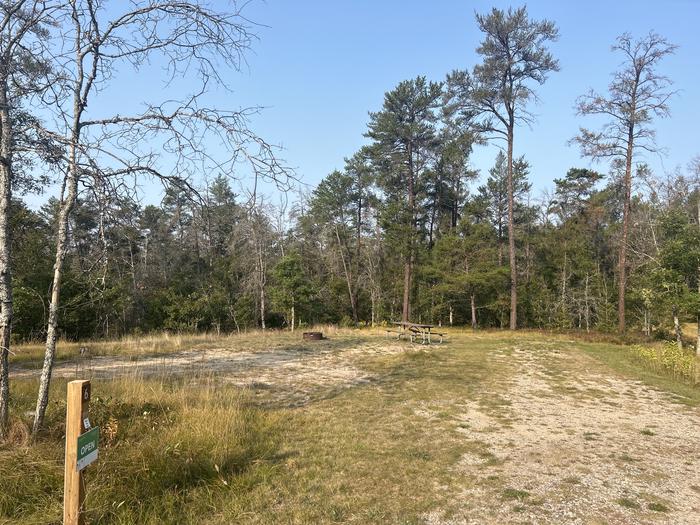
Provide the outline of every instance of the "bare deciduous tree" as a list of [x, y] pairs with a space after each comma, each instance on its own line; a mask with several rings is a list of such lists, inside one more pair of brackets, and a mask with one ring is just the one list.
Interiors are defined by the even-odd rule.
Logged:
[[[56, 86], [58, 104], [53, 107], [56, 129], [44, 133], [63, 145], [65, 152], [63, 159], [64, 178], [59, 210], [54, 269], [44, 360], [33, 428], [34, 434], [41, 428], [45, 413], [56, 346], [61, 283], [69, 235], [69, 220], [82, 182], [87, 177], [102, 179], [117, 190], [138, 175], [155, 177], [194, 191], [189, 181], [197, 174], [215, 169], [225, 173], [236, 173], [243, 162], [255, 180], [262, 176], [285, 185], [287, 170], [276, 160], [274, 148], [249, 130], [248, 119], [257, 108], [228, 111], [203, 106], [201, 101], [210, 83], [226, 87], [223, 71], [239, 69], [243, 55], [253, 38], [248, 23], [239, 11], [218, 12], [197, 1], [155, 0], [129, 3], [125, 11], [115, 16], [107, 13], [100, 4], [89, 0], [68, 0], [61, 30], [63, 49], [71, 50], [54, 61], [63, 73], [63, 81]], [[94, 118], [88, 111], [88, 105], [104, 92], [120, 68], [136, 72], [156, 56], [166, 64], [169, 91], [166, 103], [146, 106], [145, 111], [129, 116], [121, 112], [105, 117]], [[179, 101], [175, 100], [173, 82], [183, 76], [200, 82], [192, 94]], [[163, 159], [171, 165], [170, 171], [162, 170]]]
[[42, 60], [45, 49], [46, 26], [51, 24], [55, 7], [49, 2], [38, 0], [16, 0], [0, 3], [0, 440], [4, 437], [8, 424], [10, 339], [13, 315], [13, 295], [11, 271], [11, 247], [9, 225], [9, 213], [12, 200], [13, 187], [18, 185], [18, 173], [15, 167], [18, 154], [27, 163], [34, 153], [41, 153], [41, 147], [32, 151], [24, 147], [33, 138], [27, 132], [26, 125], [33, 120], [32, 116], [22, 110], [21, 105], [25, 98], [46, 88], [46, 63]]
[[265, 202], [259, 201], [247, 209], [245, 214], [234, 230], [231, 252], [235, 254], [241, 254], [240, 264], [244, 271], [244, 286], [255, 300], [259, 324], [262, 330], [266, 330], [266, 318], [268, 311], [268, 284], [269, 270], [276, 255], [275, 248], [276, 241], [279, 234], [271, 226], [271, 219], [273, 215]]
[[655, 142], [655, 133], [651, 125], [654, 117], [669, 117], [668, 101], [674, 93], [670, 88], [671, 80], [656, 71], [661, 60], [675, 51], [676, 47], [658, 34], [652, 32], [636, 41], [627, 32], [619, 37], [612, 49], [623, 54], [624, 60], [619, 71], [615, 72], [606, 96], [591, 90], [577, 101], [577, 111], [579, 115], [597, 115], [608, 119], [599, 132], [581, 128], [578, 136], [573, 139], [580, 147], [582, 155], [597, 159], [612, 159], [622, 164], [624, 171], [623, 221], [619, 247], [618, 268], [618, 330], [623, 333], [626, 327], [625, 314], [625, 296], [627, 280], [627, 251], [632, 183], [632, 167], [636, 150], [658, 152]]

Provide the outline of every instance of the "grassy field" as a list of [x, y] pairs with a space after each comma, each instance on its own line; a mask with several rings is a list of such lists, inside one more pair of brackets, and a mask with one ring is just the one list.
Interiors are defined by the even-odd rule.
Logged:
[[88, 523], [591, 523], [697, 523], [700, 479], [697, 451], [700, 446], [700, 387], [646, 366], [633, 351], [621, 345], [532, 333], [450, 331], [447, 344], [428, 347], [385, 339], [380, 332], [326, 329], [328, 341], [301, 344], [299, 334], [279, 333], [132, 339], [110, 343], [90, 343], [90, 366], [76, 365], [79, 345], [62, 345], [58, 378], [53, 387], [47, 429], [32, 446], [27, 442], [25, 413], [33, 407], [41, 347], [22, 347], [13, 358], [13, 437], [0, 448], [0, 523], [61, 523], [64, 385], [75, 374], [94, 377], [91, 419], [102, 428], [100, 460], [88, 469]]

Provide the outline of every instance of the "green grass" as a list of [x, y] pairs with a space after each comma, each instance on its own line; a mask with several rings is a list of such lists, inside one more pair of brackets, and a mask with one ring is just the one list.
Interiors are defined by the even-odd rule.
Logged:
[[[214, 386], [196, 389], [175, 388], [163, 382], [121, 380], [113, 382], [94, 382], [90, 414], [92, 422], [102, 428], [99, 461], [86, 472], [88, 521], [108, 523], [164, 523], [195, 522], [205, 509], [220, 505], [223, 494], [232, 490], [249, 491], [278, 463], [279, 422], [273, 414], [266, 414], [248, 406], [246, 396], [231, 389], [219, 389]], [[63, 422], [60, 417], [66, 404], [54, 394], [46, 429], [36, 443], [5, 446], [0, 452], [0, 517], [16, 523], [60, 523], [62, 490]], [[20, 403], [34, 392], [35, 385], [29, 382], [14, 384]], [[56, 381], [53, 393], [65, 392], [65, 383]]]
[[527, 499], [530, 495], [530, 493], [526, 491], [512, 488], [507, 488], [502, 491], [502, 498], [506, 500], [515, 500], [522, 501]]
[[631, 509], [639, 509], [640, 507], [639, 503], [636, 501], [628, 497], [622, 497], [617, 500], [617, 502], [620, 506]]
[[671, 398], [675, 401], [692, 406], [700, 405], [700, 384], [689, 384], [659, 370], [653, 370], [645, 366], [628, 347], [619, 345], [582, 343], [578, 343], [577, 346], [603, 364], [624, 376], [640, 380], [650, 386], [675, 395]]
[[[482, 394], [508, 382], [515, 370], [506, 360], [489, 360], [496, 347], [505, 354], [516, 346], [547, 345], [578, 353], [591, 366], [642, 380], [680, 396], [688, 404], [700, 402], [698, 389], [663, 376], [652, 375], [637, 362], [630, 360], [617, 344], [580, 342], [529, 332], [516, 334], [497, 332], [465, 336], [456, 329], [448, 332], [449, 345], [425, 347], [385, 340], [367, 331], [334, 331], [330, 340], [310, 349], [299, 344], [299, 334], [270, 333], [217, 338], [150, 340], [106, 344], [100, 351], [137, 356], [153, 350], [165, 353], [192, 348], [226, 348], [233, 352], [285, 348], [314, 352], [313, 348], [331, 352], [365, 343], [401, 345], [404, 351], [383, 354], [372, 352], [355, 354], [352, 364], [372, 379], [342, 388], [292, 383], [290, 395], [305, 387], [311, 392], [304, 403], [282, 403], [267, 389], [242, 390], [210, 376], [144, 380], [131, 377], [93, 381], [92, 422], [103, 429], [99, 461], [87, 469], [89, 523], [121, 524], [336, 523], [424, 523], [426, 514], [439, 508], [442, 517], [456, 514], [464, 503], [463, 492], [478, 480], [455, 467], [466, 454], [481, 459], [484, 476], [480, 479], [496, 497], [513, 503], [513, 512], [522, 512], [541, 502], [525, 490], [511, 487], [499, 468], [505, 460], [492, 454], [487, 442], [469, 439], [463, 431], [468, 425], [459, 419], [468, 400], [505, 427], [514, 415], [507, 398]], [[63, 436], [65, 381], [54, 381], [46, 429], [31, 447], [26, 440], [24, 412], [33, 408], [36, 380], [12, 382], [13, 442], [0, 446], [0, 523], [61, 523]], [[548, 380], [554, 384], [565, 379], [564, 364], [553, 357], [547, 364]], [[580, 428], [583, 440], [597, 440], [600, 434]], [[618, 505], [638, 509], [637, 501], [621, 498]], [[570, 476], [563, 481], [570, 485], [581, 484], [578, 477]], [[571, 391], [570, 396], [589, 396], [585, 391]]]
[[[484, 354], [476, 351], [464, 353], [445, 346], [441, 355], [420, 350], [385, 356], [366, 356], [359, 361], [378, 378], [374, 382], [313, 397], [312, 402], [299, 408], [272, 407], [235, 388], [198, 379], [149, 381], [129, 379], [93, 381], [92, 422], [104, 429], [99, 461], [87, 470], [89, 522], [103, 523], [257, 523], [414, 522], [437, 504], [450, 507], [450, 495], [433, 487], [461, 480], [450, 469], [467, 450], [482, 450], [482, 445], [457, 438], [449, 418], [454, 400], [477, 391], [480, 379], [492, 375], [484, 369]], [[46, 430], [34, 446], [6, 445], [0, 449], [0, 522], [59, 523], [61, 513], [63, 430], [65, 381], [54, 381]], [[13, 381], [13, 414], [21, 414], [32, 408], [37, 383], [32, 380]], [[414, 407], [441, 400], [449, 401], [442, 409], [444, 422], [416, 425]], [[297, 338], [283, 334], [273, 342], [284, 347], [296, 345]], [[349, 338], [356, 344], [358, 335], [338, 337], [336, 343]], [[105, 429], [112, 428], [116, 436], [108, 440]]]
[[669, 508], [665, 505], [662, 503], [657, 502], [653, 502], [648, 504], [647, 508], [650, 510], [657, 512], [668, 512]]

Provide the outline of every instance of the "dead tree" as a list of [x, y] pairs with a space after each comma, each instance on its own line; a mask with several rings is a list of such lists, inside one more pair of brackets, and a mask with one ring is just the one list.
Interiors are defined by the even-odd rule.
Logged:
[[269, 268], [275, 256], [275, 247], [279, 232], [271, 227], [273, 213], [270, 208], [263, 200], [249, 206], [234, 229], [230, 249], [233, 257], [240, 255], [240, 266], [244, 269], [243, 288], [246, 294], [254, 300], [259, 325], [262, 330], [266, 330], [266, 318], [268, 307], [268, 284]]
[[669, 117], [668, 101], [674, 93], [669, 88], [671, 84], [670, 79], [658, 73], [657, 68], [661, 60], [675, 51], [676, 47], [658, 34], [652, 32], [637, 41], [626, 33], [619, 37], [612, 49], [623, 54], [624, 60], [621, 69], [614, 74], [606, 97], [592, 90], [577, 100], [577, 111], [579, 115], [599, 115], [608, 120], [598, 132], [582, 128], [578, 136], [573, 139], [580, 147], [582, 155], [596, 159], [613, 159], [623, 167], [623, 184], [624, 190], [622, 228], [618, 256], [618, 330], [623, 333], [626, 327], [625, 312], [625, 301], [627, 278], [627, 257], [633, 164], [637, 150], [649, 152], [658, 152], [655, 142], [655, 133], [651, 126], [654, 117]]
[[[101, 177], [113, 188], [119, 188], [139, 176], [154, 177], [186, 188], [194, 194], [191, 182], [196, 175], [215, 169], [225, 173], [244, 170], [254, 178], [265, 177], [285, 184], [288, 171], [276, 160], [274, 148], [249, 130], [249, 118], [258, 108], [230, 111], [202, 106], [203, 95], [209, 85], [226, 86], [222, 71], [239, 69], [243, 55], [253, 39], [247, 22], [238, 11], [220, 12], [210, 9], [204, 2], [154, 0], [129, 3], [125, 11], [111, 18], [91, 0], [68, 0], [60, 33], [67, 53], [55, 62], [63, 72], [63, 82], [55, 88], [64, 95], [54, 108], [56, 129], [43, 132], [63, 145], [64, 190], [60, 200], [53, 279], [44, 359], [33, 427], [34, 434], [41, 428], [46, 408], [58, 334], [60, 292], [69, 235], [69, 221], [82, 181], [87, 177]], [[104, 94], [115, 74], [124, 67], [136, 71], [156, 58], [164, 63], [167, 71], [166, 85], [185, 75], [200, 82], [194, 93], [179, 100], [170, 92], [165, 103], [146, 105], [145, 111], [130, 116], [120, 112], [108, 117], [95, 118], [88, 111], [88, 104]], [[222, 144], [224, 153], [212, 153], [206, 147], [213, 143]], [[173, 167], [165, 173], [159, 167], [164, 159]], [[247, 167], [239, 170], [238, 165], [244, 163]]]

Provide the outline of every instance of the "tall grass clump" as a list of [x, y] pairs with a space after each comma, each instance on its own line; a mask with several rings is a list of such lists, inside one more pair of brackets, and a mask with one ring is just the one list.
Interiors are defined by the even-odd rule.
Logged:
[[635, 345], [631, 347], [631, 351], [636, 359], [647, 368], [656, 372], [672, 376], [674, 378], [690, 384], [696, 384], [700, 382], [699, 374], [700, 370], [698, 360], [694, 352], [680, 349], [675, 342], [667, 341], [662, 344], [654, 346], [649, 346]]
[[[92, 423], [101, 429], [99, 460], [87, 469], [86, 515], [88, 523], [202, 523], [222, 499], [246, 498], [246, 492], [267, 476], [276, 456], [278, 429], [273, 415], [247, 406], [246, 394], [229, 387], [218, 387], [212, 384], [193, 386], [129, 378], [110, 382], [93, 382], [93, 396], [90, 409]], [[65, 408], [57, 399], [48, 430], [33, 444], [8, 444], [0, 448], [0, 522], [35, 523], [61, 523], [63, 468], [63, 437]], [[65, 395], [65, 383], [54, 389]]]

